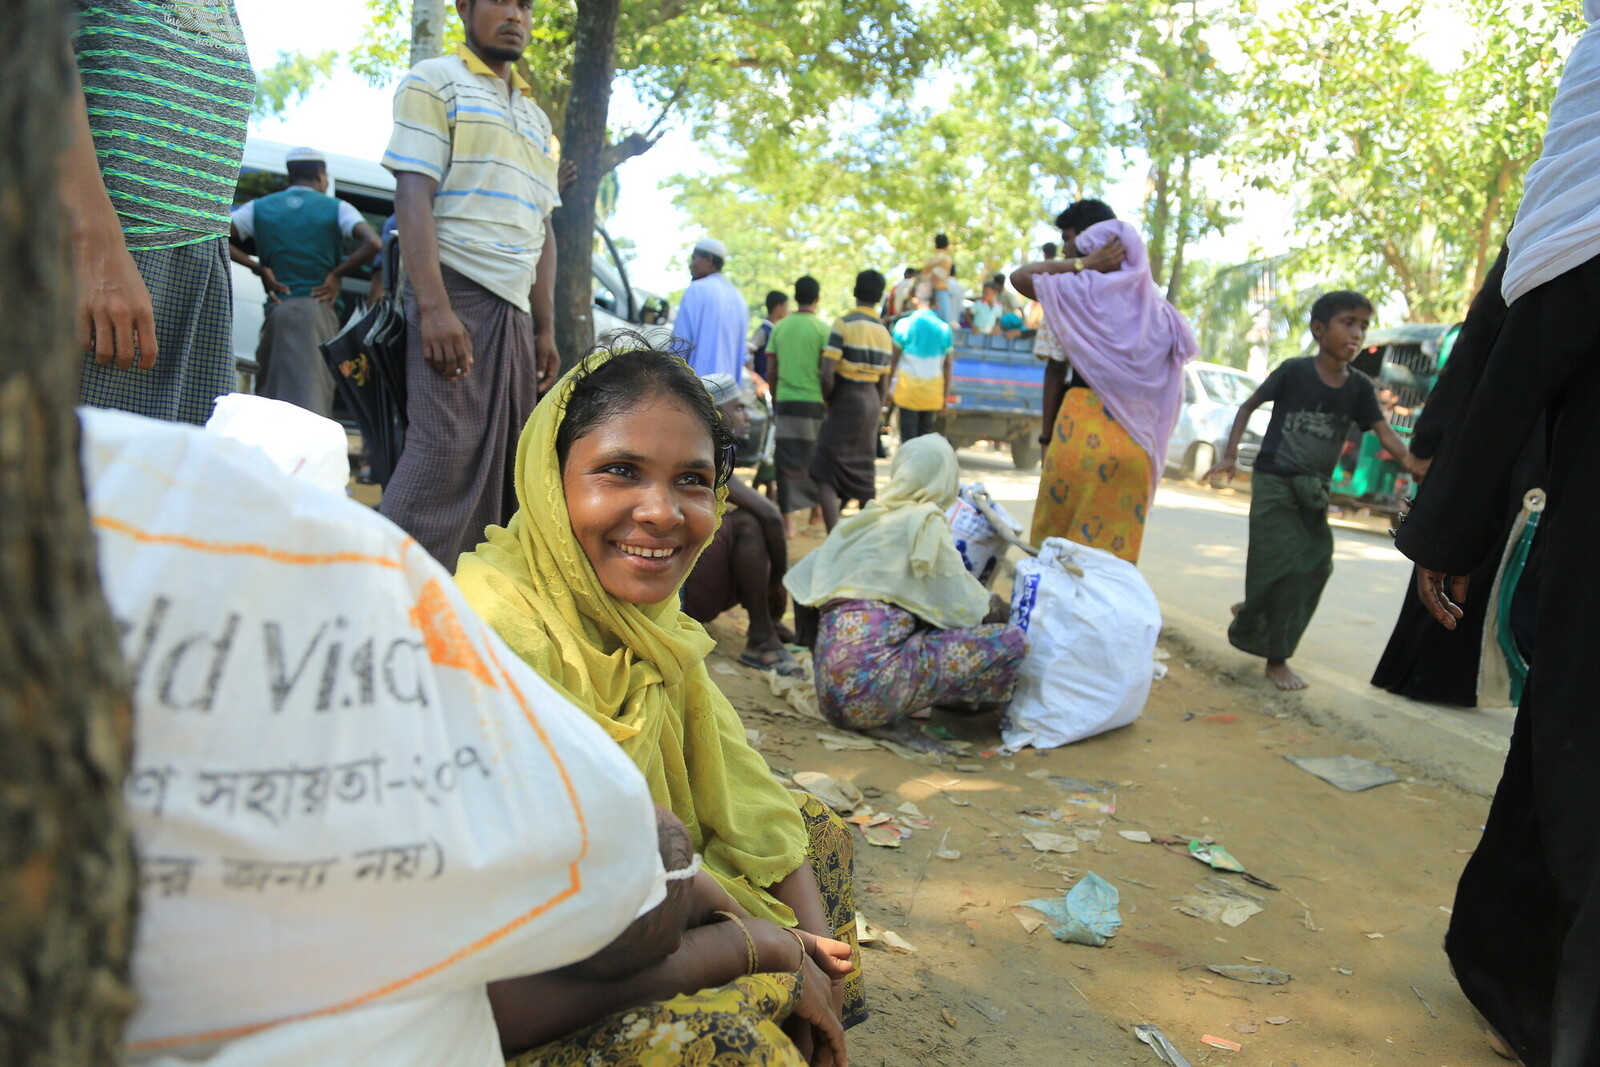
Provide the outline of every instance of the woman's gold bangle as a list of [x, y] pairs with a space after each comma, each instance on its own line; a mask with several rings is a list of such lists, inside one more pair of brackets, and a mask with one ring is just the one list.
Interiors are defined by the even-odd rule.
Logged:
[[746, 976], [756, 974], [760, 967], [760, 959], [758, 950], [754, 939], [743, 919], [735, 913], [725, 910], [718, 910], [712, 913], [733, 922], [740, 931], [744, 939], [747, 956], [747, 969]]
[[800, 958], [797, 962], [796, 971], [804, 971], [804, 964], [809, 953], [805, 943], [798, 930], [794, 928], [787, 928], [788, 932], [795, 936], [801, 952]]

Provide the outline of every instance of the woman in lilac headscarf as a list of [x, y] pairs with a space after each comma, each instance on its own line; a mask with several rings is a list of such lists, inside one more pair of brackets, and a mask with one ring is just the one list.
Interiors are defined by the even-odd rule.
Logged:
[[1099, 200], [1083, 200], [1072, 205], [1057, 218], [1068, 256], [1022, 267], [1011, 275], [1016, 290], [1041, 302], [1052, 344], [1037, 346], [1036, 353], [1046, 361], [1042, 445], [1045, 451], [1031, 538], [1036, 545], [1053, 535], [1105, 550], [1136, 564], [1147, 514], [1182, 398], [1182, 367], [1198, 350], [1187, 321], [1160, 295], [1150, 274], [1144, 243], [1133, 226], [1121, 221]]

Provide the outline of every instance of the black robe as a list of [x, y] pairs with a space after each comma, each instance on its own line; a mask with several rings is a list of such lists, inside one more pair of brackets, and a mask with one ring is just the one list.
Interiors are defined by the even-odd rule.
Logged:
[[[1403, 592], [1396, 625], [1372, 678], [1372, 684], [1407, 698], [1472, 707], [1477, 706], [1483, 632], [1489, 600], [1501, 558], [1495, 551], [1472, 573], [1463, 616], [1453, 631], [1438, 625], [1415, 595], [1415, 572]], [[1420, 458], [1434, 458], [1446, 434], [1463, 417], [1508, 310], [1500, 293], [1507, 253], [1503, 247], [1469, 310], [1445, 369], [1429, 396], [1412, 434], [1411, 451]], [[1504, 545], [1513, 531], [1526, 490], [1542, 484], [1546, 472], [1543, 434], [1535, 431], [1525, 445], [1505, 499], [1497, 544]], [[1519, 617], [1535, 595], [1538, 559], [1534, 557], [1526, 568], [1517, 592]], [[1424, 500], [1432, 482], [1424, 478], [1416, 497]], [[1526, 658], [1530, 659], [1527, 635], [1518, 634]]]
[[1549, 431], [1548, 505], [1539, 526], [1544, 580], [1534, 629], [1537, 658], [1517, 716], [1507, 761], [1481, 841], [1462, 875], [1445, 946], [1465, 994], [1531, 1067], [1592, 1067], [1600, 1062], [1600, 833], [1600, 708], [1595, 707], [1595, 656], [1600, 644], [1600, 555], [1591, 546], [1600, 523], [1600, 300], [1599, 256], [1520, 297], [1510, 308], [1470, 401], [1435, 458], [1427, 492], [1399, 533], [1396, 545], [1418, 565], [1452, 575], [1470, 574], [1499, 549], [1503, 510], [1520, 453], [1543, 416]]

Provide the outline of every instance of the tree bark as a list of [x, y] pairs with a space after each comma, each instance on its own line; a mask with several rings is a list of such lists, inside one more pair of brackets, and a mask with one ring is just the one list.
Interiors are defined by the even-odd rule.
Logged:
[[1184, 280], [1186, 247], [1194, 211], [1191, 181], [1192, 156], [1186, 154], [1183, 158], [1178, 188], [1174, 245], [1166, 291], [1166, 298], [1169, 303], [1176, 305], [1182, 293]]
[[9, 1065], [96, 1065], [121, 1063], [121, 1027], [134, 1002], [128, 978], [135, 897], [134, 859], [120, 803], [131, 717], [118, 635], [101, 592], [80, 467], [78, 425], [73, 411], [81, 356], [73, 340], [71, 283], [57, 177], [67, 67], [69, 6], [57, 0], [0, 0], [0, 323], [0, 553], [0, 918], [0, 1062]]
[[1162, 275], [1171, 213], [1169, 163], [1163, 162], [1152, 166], [1149, 222], [1150, 232], [1147, 250], [1150, 270], [1153, 278], [1159, 279]]
[[443, 49], [445, 15], [444, 0], [412, 0], [412, 22], [410, 66], [415, 67], [418, 63], [442, 55]]
[[622, 160], [607, 163], [607, 122], [615, 59], [615, 46], [620, 0], [587, 0], [577, 5], [571, 84], [562, 136], [562, 159], [575, 161], [578, 174], [562, 195], [563, 203], [552, 220], [558, 258], [554, 297], [557, 341], [564, 370], [576, 362], [594, 346], [592, 266], [596, 202], [602, 175]]

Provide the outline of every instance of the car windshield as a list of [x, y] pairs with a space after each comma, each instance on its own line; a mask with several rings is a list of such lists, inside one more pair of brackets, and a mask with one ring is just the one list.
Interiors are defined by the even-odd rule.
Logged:
[[1232, 406], [1243, 404], [1254, 392], [1259, 384], [1255, 379], [1247, 375], [1212, 371], [1202, 371], [1199, 376], [1208, 398], [1216, 403]]

